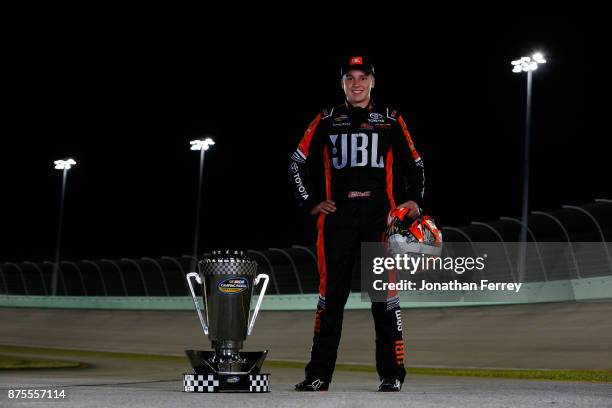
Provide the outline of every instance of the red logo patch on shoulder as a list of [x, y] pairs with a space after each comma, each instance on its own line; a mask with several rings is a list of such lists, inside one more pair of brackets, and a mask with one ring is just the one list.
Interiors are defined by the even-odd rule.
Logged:
[[360, 56], [350, 57], [350, 64], [348, 65], [363, 65], [363, 57]]

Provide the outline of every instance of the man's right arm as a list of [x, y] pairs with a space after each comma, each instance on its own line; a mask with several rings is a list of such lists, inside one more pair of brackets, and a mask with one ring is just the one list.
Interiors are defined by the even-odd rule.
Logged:
[[309, 125], [296, 150], [291, 157], [288, 170], [289, 180], [299, 206], [307, 212], [310, 212], [321, 200], [313, 187], [312, 179], [308, 168], [309, 158], [321, 148], [321, 144], [317, 135], [317, 129], [321, 120], [321, 114], [319, 114]]

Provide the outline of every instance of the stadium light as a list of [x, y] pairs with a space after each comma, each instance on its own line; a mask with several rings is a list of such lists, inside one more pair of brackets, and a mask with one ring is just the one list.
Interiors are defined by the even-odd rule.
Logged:
[[525, 72], [529, 72], [537, 70], [539, 64], [544, 64], [547, 62], [542, 53], [536, 52], [530, 57], [522, 57], [517, 60], [511, 61], [513, 68], [512, 72], [517, 73]]
[[538, 69], [538, 64], [546, 64], [546, 60], [541, 52], [535, 52], [531, 57], [525, 56], [517, 60], [511, 61], [513, 67], [512, 72], [517, 73], [527, 72], [527, 77], [525, 127], [524, 159], [523, 180], [522, 225], [519, 240], [521, 244], [519, 247], [518, 268], [518, 273], [519, 277], [525, 276], [527, 241], [527, 230], [529, 211], [529, 166], [530, 156], [531, 122], [532, 86], [532, 76], [534, 71]]
[[76, 165], [76, 161], [71, 158], [66, 159], [54, 160], [54, 169], [61, 170], [63, 174], [62, 181], [58, 227], [56, 242], [55, 260], [53, 268], [52, 281], [52, 294], [54, 297], [57, 293], [57, 287], [59, 272], [59, 263], [62, 231], [64, 207], [65, 196], [67, 176], [69, 170]]
[[199, 167], [198, 190], [197, 200], [196, 217], [194, 238], [193, 253], [194, 260], [192, 262], [191, 272], [196, 270], [199, 239], [201, 205], [202, 185], [205, 152], [212, 146], [216, 144], [210, 137], [203, 139], [198, 139], [190, 141], [190, 150], [196, 151], [200, 151], [200, 163]]
[[208, 138], [204, 139], [198, 139], [190, 141], [191, 146], [189, 150], [202, 150], [206, 151], [211, 147], [209, 146], [215, 145], [215, 143], [211, 138]]
[[76, 165], [76, 161], [74, 159], [70, 158], [68, 159], [63, 159], [54, 161], [54, 168], [60, 170], [69, 170], [72, 166]]

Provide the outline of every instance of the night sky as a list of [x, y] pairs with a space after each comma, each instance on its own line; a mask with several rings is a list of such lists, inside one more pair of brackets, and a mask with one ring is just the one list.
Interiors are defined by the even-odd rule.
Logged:
[[603, 25], [575, 17], [522, 18], [511, 20], [472, 18], [414, 17], [380, 21], [354, 33], [338, 24], [328, 26], [309, 23], [308, 31], [298, 23], [271, 24], [231, 22], [220, 33], [206, 24], [175, 30], [161, 24], [136, 27], [131, 24], [62, 26], [26, 33], [10, 45], [5, 61], [10, 71], [2, 142], [1, 195], [1, 261], [53, 260], [62, 173], [52, 169], [52, 160], [73, 156], [78, 163], [68, 176], [62, 257], [69, 260], [190, 254], [192, 246], [197, 186], [198, 153], [189, 150], [189, 140], [211, 135], [218, 144], [206, 154], [201, 235], [202, 251], [220, 247], [256, 249], [314, 243], [314, 223], [297, 209], [286, 176], [287, 160], [311, 119], [323, 108], [343, 102], [338, 66], [344, 55], [364, 52], [372, 57], [377, 73], [374, 101], [400, 109], [423, 157], [426, 171], [426, 210], [440, 225], [456, 226], [521, 214], [523, 128], [526, 76], [511, 73], [510, 60], [542, 50], [549, 62], [534, 74], [531, 209], [552, 210], [564, 204], [584, 204], [596, 198], [612, 198], [607, 140], [609, 136], [607, 78], [609, 65], [592, 57], [606, 49]]

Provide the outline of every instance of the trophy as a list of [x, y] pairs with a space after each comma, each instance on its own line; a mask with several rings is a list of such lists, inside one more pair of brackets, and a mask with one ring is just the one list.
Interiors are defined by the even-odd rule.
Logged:
[[[193, 272], [187, 274], [186, 278], [200, 323], [204, 334], [208, 336], [213, 350], [202, 351], [198, 350], [185, 350], [194, 372], [183, 375], [183, 391], [200, 393], [217, 392], [269, 392], [269, 374], [259, 373], [269, 350], [253, 352], [241, 352], [246, 337], [251, 334], [269, 281], [268, 274], [257, 274], [257, 263], [242, 252], [214, 251], [211, 256], [204, 258], [198, 262], [199, 273]], [[192, 279], [202, 286], [204, 312], [200, 308], [192, 283]], [[256, 305], [252, 313], [250, 309], [254, 288], [263, 281]]]

